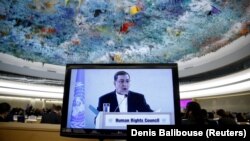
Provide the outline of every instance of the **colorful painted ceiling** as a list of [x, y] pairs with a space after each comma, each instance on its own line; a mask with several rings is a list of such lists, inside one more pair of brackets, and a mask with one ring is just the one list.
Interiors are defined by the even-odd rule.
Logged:
[[248, 34], [250, 30], [250, 0], [0, 0], [0, 52], [8, 54], [31, 61], [35, 61], [59, 65], [64, 65], [68, 63], [149, 63], [174, 62], [182, 60], [188, 60], [194, 57], [201, 56], [215, 51], [240, 37]]

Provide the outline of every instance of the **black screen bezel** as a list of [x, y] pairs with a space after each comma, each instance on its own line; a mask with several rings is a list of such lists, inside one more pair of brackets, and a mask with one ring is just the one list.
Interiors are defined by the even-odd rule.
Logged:
[[179, 88], [178, 69], [178, 65], [175, 63], [163, 63], [161, 64], [68, 64], [66, 65], [66, 69], [64, 85], [63, 106], [62, 111], [62, 115], [61, 126], [60, 135], [63, 136], [69, 137], [84, 138], [110, 138], [125, 139], [127, 135], [127, 131], [125, 130], [113, 129], [115, 130], [109, 129], [77, 129], [67, 128], [67, 118], [68, 110], [69, 96], [70, 88], [71, 70], [74, 69], [170, 69], [172, 70], [173, 82], [173, 88], [175, 113], [175, 125], [179, 125], [181, 123], [180, 112], [180, 107]]

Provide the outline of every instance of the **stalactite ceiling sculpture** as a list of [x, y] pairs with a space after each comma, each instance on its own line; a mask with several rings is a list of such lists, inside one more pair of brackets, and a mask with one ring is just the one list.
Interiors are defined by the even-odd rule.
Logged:
[[68, 63], [154, 63], [183, 61], [215, 51], [240, 37], [245, 36], [250, 32], [250, 0], [0, 0], [0, 52], [18, 57], [26, 60], [53, 64], [58, 65], [64, 65]]

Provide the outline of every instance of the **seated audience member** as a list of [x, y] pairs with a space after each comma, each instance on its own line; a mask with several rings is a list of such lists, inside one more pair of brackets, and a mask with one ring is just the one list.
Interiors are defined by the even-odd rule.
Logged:
[[217, 126], [217, 123], [212, 121], [208, 120], [207, 116], [207, 112], [206, 109], [204, 114], [204, 112], [201, 108], [199, 104], [199, 103], [192, 101], [193, 102], [189, 102], [186, 107], [186, 115], [185, 119], [182, 119], [182, 125], [202, 125]]
[[237, 122], [247, 122], [247, 119], [241, 114], [243, 113], [237, 113], [236, 116]]
[[0, 122], [8, 122], [8, 121], [7, 117], [9, 112], [11, 108], [11, 106], [7, 103], [3, 102], [5, 103], [0, 103]]
[[208, 119], [212, 120], [212, 119], [216, 118], [214, 116], [214, 113], [212, 112], [208, 112]]
[[52, 110], [51, 112], [47, 113], [42, 116], [41, 123], [45, 123], [56, 124], [60, 124], [61, 122], [61, 106], [59, 106], [53, 105]]
[[209, 119], [207, 110], [205, 109], [201, 109], [201, 113], [204, 119], [206, 125], [215, 126], [217, 126], [218, 125], [216, 121], [212, 119]]
[[227, 114], [226, 113], [223, 109], [218, 109], [220, 110], [217, 110], [216, 114], [219, 116], [218, 125], [221, 126], [233, 125], [237, 125], [236, 121], [231, 117]]
[[250, 112], [246, 113], [246, 119], [249, 123], [250, 121]]
[[193, 101], [188, 103], [187, 102], [186, 110], [186, 114], [185, 119], [182, 120], [182, 124], [185, 125], [204, 125], [205, 123], [204, 119], [201, 112], [201, 108], [199, 104], [199, 103]]
[[24, 110], [20, 109], [19, 113], [18, 114], [17, 121], [19, 122], [23, 122], [24, 124], [25, 120], [25, 117]]

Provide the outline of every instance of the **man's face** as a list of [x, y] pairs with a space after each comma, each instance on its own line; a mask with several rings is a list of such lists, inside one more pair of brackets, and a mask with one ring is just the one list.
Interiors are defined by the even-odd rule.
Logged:
[[117, 79], [114, 83], [116, 90], [116, 92], [123, 95], [128, 94], [129, 88], [130, 79], [128, 75], [118, 75]]

